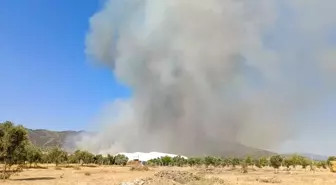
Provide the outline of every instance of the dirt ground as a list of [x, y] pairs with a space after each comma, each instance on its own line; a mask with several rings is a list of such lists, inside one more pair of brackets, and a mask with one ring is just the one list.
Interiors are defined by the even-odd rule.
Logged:
[[156, 185], [184, 184], [193, 185], [219, 185], [223, 184], [228, 185], [250, 185], [267, 184], [300, 185], [327, 185], [336, 184], [336, 175], [327, 170], [317, 170], [313, 172], [300, 169], [288, 171], [280, 170], [278, 174], [274, 174], [273, 169], [249, 169], [248, 173], [243, 173], [238, 169], [233, 170], [220, 168], [213, 169], [193, 168], [183, 167], [185, 168], [169, 167], [150, 168], [149, 171], [131, 171], [130, 167], [102, 166], [97, 167], [81, 167], [80, 169], [68, 168], [56, 169], [52, 166], [47, 169], [26, 169], [22, 172], [15, 174], [8, 180], [0, 180], [0, 185], [87, 185], [145, 185], [149, 184]]

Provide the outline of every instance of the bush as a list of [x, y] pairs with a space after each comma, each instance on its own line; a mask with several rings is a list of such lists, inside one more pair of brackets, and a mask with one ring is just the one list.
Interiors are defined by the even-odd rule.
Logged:
[[280, 169], [278, 168], [282, 165], [283, 159], [280, 155], [274, 155], [276, 156], [272, 156], [270, 159], [270, 163], [272, 167], [276, 170], [276, 169]]
[[115, 156], [115, 163], [116, 165], [120, 165], [125, 166], [126, 165], [128, 161], [128, 157], [124, 155], [120, 154], [119, 154]]
[[336, 161], [336, 156], [331, 156], [329, 157], [328, 157], [327, 161], [327, 165], [330, 166], [331, 166], [331, 161]]
[[163, 156], [165, 157], [161, 157], [161, 161], [163, 166], [167, 166], [172, 165], [173, 161], [171, 157], [167, 156]]
[[89, 172], [85, 172], [85, 174], [83, 175], [89, 176], [92, 174]]
[[7, 172], [5, 173], [1, 173], [0, 175], [0, 179], [9, 179], [12, 174], [13, 173]]
[[286, 168], [289, 169], [290, 169], [290, 166], [293, 165], [293, 160], [292, 162], [291, 158], [288, 158], [284, 159], [284, 166], [288, 167]]

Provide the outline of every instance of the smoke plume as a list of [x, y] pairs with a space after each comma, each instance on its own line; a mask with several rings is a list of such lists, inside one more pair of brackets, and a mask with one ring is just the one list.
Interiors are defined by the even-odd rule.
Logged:
[[336, 58], [336, 44], [331, 40], [336, 23], [335, 0], [329, 0], [153, 0], [108, 0], [102, 9], [90, 18], [90, 28], [86, 40], [86, 52], [91, 59], [102, 63], [111, 68], [119, 81], [131, 89], [132, 98], [124, 100], [118, 100], [107, 107], [101, 119], [100, 131], [94, 136], [83, 135], [78, 141], [77, 146], [99, 153], [114, 152], [156, 151], [187, 154], [219, 154], [236, 143], [259, 148], [269, 148], [295, 136], [304, 123], [296, 122], [296, 117], [311, 108], [333, 92], [335, 86]]

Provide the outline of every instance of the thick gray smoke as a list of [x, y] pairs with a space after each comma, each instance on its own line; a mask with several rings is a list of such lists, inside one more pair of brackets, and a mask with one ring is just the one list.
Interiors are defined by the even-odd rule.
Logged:
[[157, 0], [109, 0], [102, 9], [90, 19], [90, 28], [86, 42], [86, 52], [93, 59], [108, 65], [120, 82], [128, 86], [132, 91], [132, 98], [125, 100], [118, 100], [106, 109], [104, 115], [100, 118], [102, 122], [99, 133], [94, 136], [82, 136], [77, 145], [93, 152], [112, 152], [156, 151], [186, 154], [218, 154], [239, 143], [249, 146], [261, 148], [269, 148], [295, 136], [297, 128], [304, 125], [295, 121], [297, 116], [321, 101], [333, 91], [336, 67], [335, 42], [330, 41], [336, 24], [336, 1], [331, 0]]

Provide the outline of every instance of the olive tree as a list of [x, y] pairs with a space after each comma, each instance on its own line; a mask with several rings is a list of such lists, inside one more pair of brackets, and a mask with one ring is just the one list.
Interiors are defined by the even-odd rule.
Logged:
[[64, 151], [58, 147], [53, 147], [48, 153], [48, 155], [49, 161], [53, 162], [57, 166], [62, 163], [67, 161], [68, 158], [68, 154]]
[[7, 121], [3, 123], [0, 123], [0, 157], [3, 161], [3, 173], [2, 178], [7, 178], [11, 175], [8, 175], [7, 170], [10, 169], [13, 164], [18, 163], [23, 163], [24, 161], [26, 151], [26, 147], [25, 147], [28, 143], [28, 137], [27, 130], [22, 126], [20, 125], [16, 126], [11, 122]]
[[114, 159], [115, 159], [115, 163], [116, 165], [120, 165], [125, 166], [127, 164], [128, 160], [129, 160], [127, 156], [121, 154], [117, 154], [119, 155], [116, 155]]
[[286, 166], [287, 170], [291, 169], [290, 168], [291, 165], [292, 167], [293, 163], [293, 162], [291, 158], [285, 158], [283, 162], [284, 166]]
[[272, 156], [270, 159], [270, 162], [271, 166], [275, 169], [275, 173], [277, 173], [277, 171], [282, 164], [283, 160], [282, 156], [278, 155], [274, 155], [276, 156]]
[[36, 167], [37, 165], [37, 163], [42, 161], [42, 151], [37, 147], [32, 144], [28, 144], [26, 147], [26, 159], [29, 164], [30, 164], [30, 168], [33, 163], [34, 163]]

